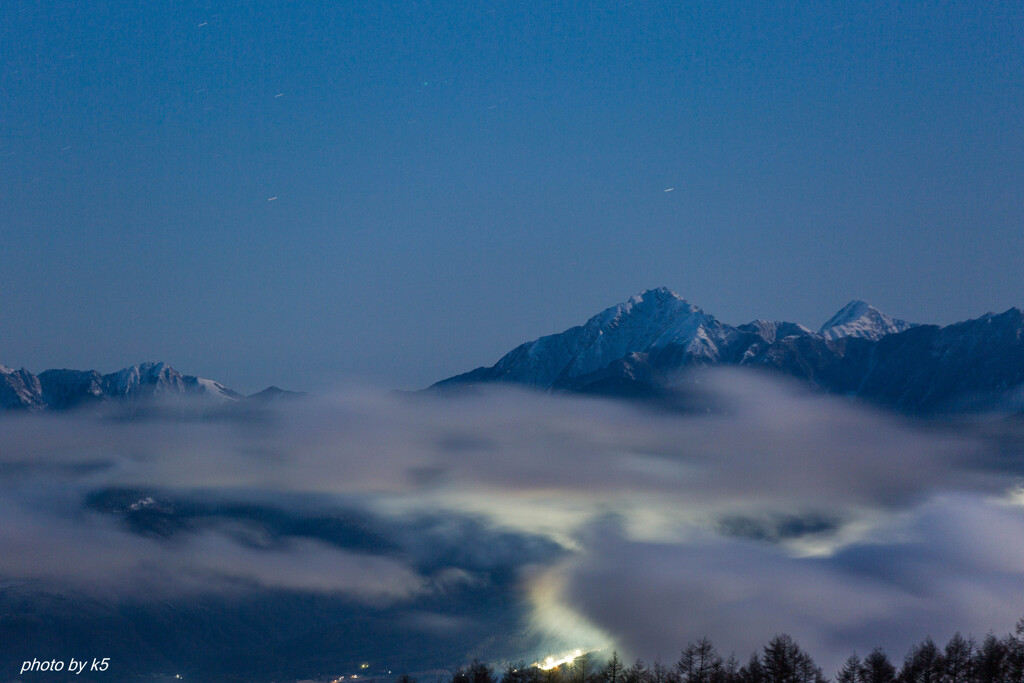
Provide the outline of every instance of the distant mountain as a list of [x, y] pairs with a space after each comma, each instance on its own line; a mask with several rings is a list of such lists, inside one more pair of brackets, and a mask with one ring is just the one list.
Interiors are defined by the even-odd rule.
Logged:
[[6, 410], [15, 409], [40, 410], [46, 407], [42, 397], [42, 391], [39, 379], [24, 369], [16, 370], [0, 364], [0, 407]]
[[594, 316], [583, 325], [518, 346], [490, 367], [479, 368], [434, 384], [432, 390], [495, 382], [514, 383], [543, 390], [655, 399], [677, 396], [683, 369], [703, 366], [722, 365], [764, 368], [799, 379], [827, 392], [859, 397], [879, 405], [911, 413], [930, 413], [1005, 407], [1019, 410], [1024, 403], [1024, 314], [1017, 308], [945, 327], [913, 324], [887, 316], [861, 300], [848, 303], [816, 333], [797, 323], [758, 320], [736, 327], [725, 324], [665, 288], [651, 289]]
[[17, 371], [0, 364], [0, 410], [38, 412], [57, 411], [100, 406], [105, 404], [142, 403], [162, 398], [182, 397], [196, 399], [213, 406], [255, 401], [278, 400], [283, 397], [302, 395], [271, 387], [248, 398], [211, 379], [182, 374], [167, 364], [150, 362], [131, 366], [103, 376], [96, 371], [61, 369], [46, 370], [37, 376], [23, 369]]
[[[651, 289], [598, 313], [580, 326], [519, 345], [495, 363], [433, 384], [432, 391], [483, 384], [508, 383], [542, 390], [663, 401], [688, 408], [686, 369], [705, 366], [733, 366], [761, 368], [794, 378], [825, 392], [857, 397], [883, 407], [919, 414], [988, 410], [1024, 411], [1024, 312], [1016, 308], [943, 327], [914, 324], [888, 316], [861, 300], [850, 301], [816, 332], [795, 322], [757, 320], [737, 326], [726, 324], [666, 288]], [[55, 369], [36, 374], [0, 365], [0, 411], [45, 412], [123, 404], [140, 405], [167, 397], [186, 397], [209, 406], [262, 405], [304, 395], [271, 387], [246, 397], [213, 380], [180, 373], [165, 363], [142, 363], [103, 376], [95, 371]]]
[[247, 399], [264, 403], [273, 403], [281, 401], [285, 401], [308, 396], [306, 392], [298, 392], [288, 391], [272, 385], [261, 391], [254, 394], [249, 395]]
[[860, 300], [854, 300], [847, 304], [820, 328], [819, 334], [828, 339], [837, 339], [843, 337], [859, 337], [873, 340], [877, 340], [886, 335], [905, 331], [915, 325], [913, 324], [887, 316], [865, 302]]
[[604, 369], [613, 362], [633, 354], [672, 349], [695, 361], [714, 362], [721, 360], [723, 348], [727, 348], [734, 342], [738, 332], [733, 328], [724, 325], [668, 290], [661, 288], [638, 295], [593, 317], [582, 326], [572, 328], [560, 334], [546, 336], [519, 346], [489, 368], [481, 368], [446, 382], [511, 382], [541, 388], [561, 387], [575, 379]]

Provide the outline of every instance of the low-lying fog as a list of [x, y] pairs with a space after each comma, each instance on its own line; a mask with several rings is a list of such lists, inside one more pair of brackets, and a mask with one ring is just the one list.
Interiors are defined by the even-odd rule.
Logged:
[[[1018, 490], [1023, 439], [1013, 421], [991, 420], [952, 425], [917, 424], [834, 397], [817, 396], [757, 375], [718, 370], [698, 379], [720, 410], [701, 415], [670, 413], [609, 401], [539, 395], [505, 388], [446, 397], [386, 396], [354, 392], [280, 405], [244, 417], [115, 419], [80, 415], [3, 418], [0, 459], [0, 587], [16, 585], [108, 602], [185, 601], [212, 594], [244, 601], [276, 591], [330, 596], [364, 615], [385, 609], [414, 650], [424, 632], [451, 645], [450, 652], [529, 658], [566, 649], [616, 648], [627, 657], [677, 659], [681, 646], [704, 635], [742, 660], [776, 633], [788, 632], [830, 672], [852, 652], [883, 646], [896, 660], [927, 635], [942, 643], [955, 631], [1007, 633], [1024, 613], [1024, 501]], [[469, 596], [483, 609], [446, 607]], [[509, 598], [488, 602], [488, 590]]]

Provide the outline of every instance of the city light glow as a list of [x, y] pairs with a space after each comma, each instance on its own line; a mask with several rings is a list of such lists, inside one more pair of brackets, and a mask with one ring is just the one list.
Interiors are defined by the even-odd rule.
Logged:
[[584, 654], [583, 649], [575, 649], [573, 651], [559, 655], [549, 655], [542, 661], [533, 663], [534, 666], [542, 670], [549, 670], [565, 664], [570, 664], [576, 659]]

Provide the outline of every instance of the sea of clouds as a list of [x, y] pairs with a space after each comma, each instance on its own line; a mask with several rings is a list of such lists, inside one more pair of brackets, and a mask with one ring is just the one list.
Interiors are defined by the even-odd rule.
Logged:
[[[626, 656], [674, 661], [683, 645], [704, 635], [742, 660], [776, 633], [789, 632], [830, 671], [851, 653], [883, 646], [896, 658], [927, 635], [941, 642], [957, 631], [1006, 633], [1024, 613], [1024, 498], [1020, 494], [1024, 441], [1019, 423], [997, 418], [940, 424], [912, 421], [756, 374], [722, 370], [700, 374], [695, 381], [714, 410], [686, 414], [618, 402], [492, 388], [451, 396], [401, 396], [352, 391], [235, 414], [132, 418], [84, 415], [4, 417], [0, 473], [0, 581], [107, 599], [172, 600], [211, 594], [245, 596], [277, 590], [340, 597], [362, 610], [391, 610], [414, 634], [425, 629], [465, 644], [467, 655], [486, 627], [436, 606], [470, 592], [510, 591], [521, 608], [519, 638], [507, 638], [509, 659], [568, 649], [617, 649]], [[127, 502], [121, 507], [95, 503], [113, 491]], [[342, 533], [326, 533], [330, 520], [341, 520]], [[266, 510], [289, 522], [266, 524]]]

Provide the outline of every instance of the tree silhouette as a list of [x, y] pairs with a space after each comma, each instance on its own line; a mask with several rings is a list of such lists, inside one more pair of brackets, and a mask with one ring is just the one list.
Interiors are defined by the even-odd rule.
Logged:
[[645, 663], [638, 657], [630, 667], [626, 669], [623, 675], [623, 683], [650, 683], [650, 674]]
[[1016, 623], [1016, 627], [1014, 633], [1007, 636], [1004, 641], [1007, 649], [1007, 664], [1006, 677], [1007, 683], [1024, 683], [1024, 618]]
[[677, 677], [672, 669], [663, 664], [660, 657], [655, 659], [650, 671], [650, 679], [651, 683], [677, 683]]
[[502, 677], [502, 683], [539, 683], [543, 680], [542, 671], [535, 667], [528, 667], [524, 662], [520, 661], [521, 662], [508, 664]]
[[767, 683], [824, 683], [825, 680], [821, 670], [807, 653], [803, 652], [795, 641], [786, 634], [781, 634], [774, 637], [763, 649], [763, 667]]
[[475, 660], [467, 667], [460, 667], [453, 676], [452, 683], [497, 683], [492, 668], [479, 660]]
[[712, 683], [739, 683], [739, 674], [740, 666], [734, 654], [730, 653], [729, 657], [721, 664]]
[[599, 677], [602, 683], [624, 683], [624, 667], [617, 651], [614, 650], [611, 657], [601, 671]]
[[757, 652], [753, 652], [746, 665], [740, 668], [739, 675], [740, 683], [766, 683], [766, 674], [760, 658]]
[[598, 679], [599, 675], [595, 668], [593, 660], [589, 654], [584, 654], [575, 659], [568, 667], [569, 679], [571, 683], [599, 683]]
[[863, 665], [858, 655], [854, 652], [844, 663], [836, 674], [835, 683], [862, 683], [863, 673]]
[[713, 683], [721, 672], [722, 660], [712, 642], [705, 636], [695, 643], [690, 642], [682, 652], [680, 659], [676, 665], [676, 671], [682, 683]]
[[906, 656], [898, 677], [899, 683], [940, 683], [944, 674], [945, 664], [944, 657], [933, 640], [929, 637], [919, 645], [913, 646]]
[[[827, 683], [819, 666], [788, 634], [780, 634], [772, 638], [760, 651], [753, 652], [745, 665], [740, 668], [734, 654], [724, 661], [708, 637], [688, 643], [674, 665], [666, 666], [659, 656], [649, 668], [640, 658], [627, 668], [616, 650], [601, 667], [587, 654], [571, 663], [545, 670], [520, 664], [506, 666], [500, 683]], [[876, 648], [862, 660], [854, 652], [836, 673], [835, 683], [1024, 683], [1024, 621], [1022, 617], [1013, 633], [1000, 638], [989, 632], [979, 646], [974, 639], [955, 633], [942, 651], [930, 637], [910, 648], [898, 670], [882, 648]], [[458, 669], [448, 683], [497, 683], [493, 670], [477, 659]], [[395, 683], [417, 683], [414, 679], [402, 675]]]
[[958, 631], [946, 645], [944, 652], [944, 667], [942, 679], [943, 683], [966, 683], [970, 680], [972, 672], [972, 664], [974, 649], [974, 640], [964, 639]]
[[896, 679], [896, 669], [887, 656], [882, 648], [875, 648], [864, 660], [862, 666], [862, 683], [894, 683]]
[[1006, 677], [1008, 670], [1008, 652], [1007, 643], [997, 638], [989, 632], [975, 653], [972, 665], [972, 677], [976, 683], [1006, 683]]

